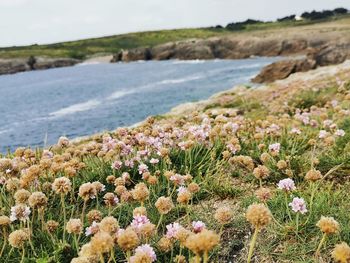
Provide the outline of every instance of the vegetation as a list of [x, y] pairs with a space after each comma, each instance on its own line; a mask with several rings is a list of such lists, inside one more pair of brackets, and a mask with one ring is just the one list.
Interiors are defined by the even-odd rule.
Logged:
[[294, 20], [295, 16], [291, 16], [279, 19], [275, 22], [265, 22], [249, 19], [243, 22], [230, 23], [225, 27], [219, 26], [207, 28], [189, 29], [164, 30], [158, 31], [133, 33], [74, 41], [44, 45], [18, 46], [4, 48], [0, 48], [0, 58], [27, 58], [31, 56], [64, 57], [83, 59], [95, 55], [114, 54], [123, 49], [128, 49], [140, 47], [148, 47], [173, 41], [177, 41], [195, 38], [207, 38], [217, 36], [229, 35], [262, 30], [279, 29], [290, 27], [309, 25], [347, 18], [350, 16], [342, 8], [330, 11], [332, 15], [325, 16], [323, 12], [304, 13], [305, 19], [300, 21]]
[[336, 74], [326, 81], [316, 82], [309, 80], [307, 88], [289, 83], [287, 94], [277, 87], [262, 90], [250, 89], [223, 93], [202, 110], [185, 115], [150, 118], [137, 128], [119, 128], [115, 131], [93, 136], [85, 141], [77, 142], [61, 137], [57, 144], [47, 149], [20, 148], [0, 158], [0, 227], [2, 234], [0, 242], [0, 257], [3, 262], [121, 262], [229, 262], [234, 258], [240, 262], [349, 262], [350, 256], [349, 194], [347, 181], [350, 170], [350, 86], [347, 75]]

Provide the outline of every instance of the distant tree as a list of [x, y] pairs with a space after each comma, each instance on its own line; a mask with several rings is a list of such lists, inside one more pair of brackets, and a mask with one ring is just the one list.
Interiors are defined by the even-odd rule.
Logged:
[[348, 12], [349, 11], [345, 8], [337, 8], [333, 10], [333, 13], [336, 14], [347, 14]]
[[277, 19], [277, 21], [281, 22], [286, 21], [290, 21], [295, 20], [296, 15], [294, 14], [289, 16], [288, 16]]
[[218, 29], [222, 29], [224, 27], [220, 25], [216, 25], [215, 28]]

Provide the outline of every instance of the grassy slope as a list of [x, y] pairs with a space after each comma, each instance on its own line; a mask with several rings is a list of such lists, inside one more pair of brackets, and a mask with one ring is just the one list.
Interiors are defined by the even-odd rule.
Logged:
[[122, 49], [127, 49], [148, 46], [152, 46], [168, 42], [194, 38], [207, 38], [215, 36], [230, 35], [245, 33], [252, 33], [256, 31], [278, 30], [286, 28], [292, 28], [298, 26], [307, 26], [327, 22], [331, 22], [336, 20], [342, 21], [344, 17], [339, 17], [330, 19], [317, 21], [294, 21], [261, 23], [257, 24], [247, 25], [245, 29], [241, 31], [234, 32], [224, 29], [205, 28], [195, 29], [188, 29], [166, 30], [147, 32], [132, 33], [105, 37], [88, 39], [47, 45], [36, 45], [17, 47], [0, 48], [0, 58], [16, 58], [34, 56], [67, 57], [81, 58], [97, 54], [108, 54], [115, 53]]

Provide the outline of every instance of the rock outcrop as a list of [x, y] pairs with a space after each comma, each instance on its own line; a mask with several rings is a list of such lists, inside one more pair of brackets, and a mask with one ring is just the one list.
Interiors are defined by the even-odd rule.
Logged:
[[316, 61], [309, 59], [292, 59], [288, 60], [284, 60], [275, 62], [264, 67], [261, 71], [256, 77], [252, 79], [252, 82], [257, 83], [269, 83], [278, 80], [287, 78], [290, 75], [297, 72], [304, 72], [316, 68]]
[[350, 44], [343, 44], [339, 45], [328, 45], [320, 47], [321, 48], [310, 49], [307, 54], [306, 58], [302, 59], [291, 59], [279, 61], [271, 64], [264, 67], [261, 71], [256, 77], [252, 79], [252, 82], [259, 83], [269, 83], [278, 80], [287, 78], [290, 75], [297, 72], [304, 72], [309, 70], [314, 69], [319, 66], [325, 66], [338, 64], [343, 63], [346, 59], [350, 59]]
[[61, 67], [72, 66], [82, 61], [74, 59], [66, 58], [56, 58], [56, 59], [40, 57], [31, 57], [27, 59], [0, 59], [0, 75], [7, 74], [12, 74], [25, 71], [45, 69]]

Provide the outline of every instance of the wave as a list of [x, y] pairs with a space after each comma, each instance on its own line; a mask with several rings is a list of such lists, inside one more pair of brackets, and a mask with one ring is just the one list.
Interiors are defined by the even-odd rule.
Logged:
[[169, 79], [158, 82], [156, 84], [162, 85], [167, 84], [175, 84], [187, 82], [200, 79], [204, 77], [203, 76], [193, 75], [185, 77], [184, 78], [174, 79]]
[[50, 113], [49, 115], [55, 117], [60, 117], [72, 114], [79, 112], [87, 111], [95, 108], [102, 103], [101, 102], [101, 101], [94, 99], [95, 100], [90, 100], [82, 103], [74, 104], [70, 106], [66, 107], [54, 112]]
[[195, 59], [197, 60], [176, 60], [172, 63], [175, 64], [201, 64], [205, 62], [205, 60]]
[[133, 89], [128, 91], [124, 90], [116, 91], [106, 98], [108, 100], [113, 100], [121, 98], [129, 94], [135, 93], [135, 91], [137, 90]]
[[92, 61], [90, 62], [83, 62], [76, 65], [77, 66], [85, 66], [92, 65], [101, 64], [101, 62], [96, 61]]

